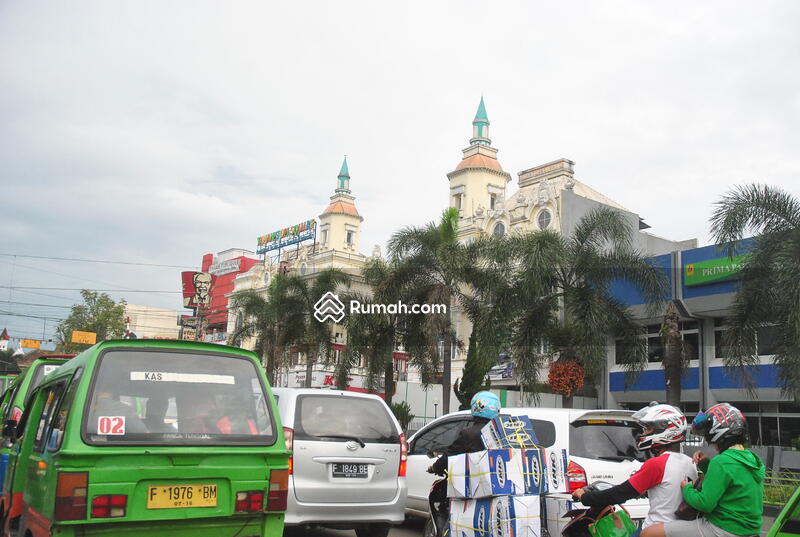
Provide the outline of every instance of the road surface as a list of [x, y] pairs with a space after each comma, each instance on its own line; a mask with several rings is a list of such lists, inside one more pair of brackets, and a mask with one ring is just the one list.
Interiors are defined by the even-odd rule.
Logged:
[[[419, 537], [423, 535], [424, 522], [422, 519], [410, 518], [407, 522], [400, 526], [396, 526], [389, 532], [389, 537]], [[355, 537], [355, 532], [350, 530], [315, 529], [302, 534], [307, 537]], [[291, 535], [299, 535], [297, 532]]]

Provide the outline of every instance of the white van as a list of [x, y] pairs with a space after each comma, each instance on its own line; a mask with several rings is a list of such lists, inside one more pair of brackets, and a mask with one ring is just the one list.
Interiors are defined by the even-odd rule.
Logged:
[[[601, 480], [615, 485], [626, 481], [642, 464], [645, 455], [636, 450], [636, 435], [641, 427], [631, 419], [633, 412], [622, 410], [600, 410], [545, 408], [503, 408], [501, 413], [511, 415], [526, 415], [530, 417], [540, 444], [544, 448], [554, 447], [567, 450], [570, 491], [590, 483]], [[431, 456], [442, 451], [454, 441], [462, 429], [472, 424], [473, 417], [469, 411], [460, 411], [440, 417], [416, 432], [409, 440], [409, 450], [407, 480], [408, 484], [407, 515], [429, 517], [428, 495], [432, 484], [437, 477], [426, 472], [433, 460]], [[650, 503], [645, 499], [633, 499], [624, 504], [633, 519], [645, 519]], [[548, 520], [547, 529], [551, 536], [560, 536], [558, 514], [546, 513], [542, 518]], [[553, 494], [549, 505], [569, 502], [569, 494]]]
[[379, 396], [346, 391], [311, 389], [273, 388], [288, 446], [291, 450], [288, 504], [285, 519], [286, 526], [321, 526], [342, 529], [354, 529], [358, 537], [386, 537], [392, 525], [403, 523], [407, 489], [406, 484], [407, 445], [400, 426], [385, 402]]

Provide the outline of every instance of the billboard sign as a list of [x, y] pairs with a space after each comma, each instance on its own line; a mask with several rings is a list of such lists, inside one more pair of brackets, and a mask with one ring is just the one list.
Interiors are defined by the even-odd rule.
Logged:
[[210, 291], [213, 280], [212, 274], [206, 272], [184, 271], [182, 274], [182, 279], [183, 301], [184, 307], [193, 308], [209, 305], [211, 298]]
[[72, 332], [71, 339], [73, 343], [76, 343], [94, 345], [96, 342], [96, 333], [92, 332], [78, 331], [76, 330]]
[[734, 279], [739, 271], [742, 269], [743, 263], [749, 254], [744, 254], [732, 257], [726, 257], [718, 258], [686, 264], [684, 266], [684, 284], [687, 286], [693, 286], [709, 284]]
[[24, 348], [35, 349], [39, 349], [42, 343], [40, 340], [30, 339], [20, 339], [20, 346]]
[[316, 221], [312, 219], [300, 223], [262, 236], [257, 238], [257, 254], [263, 254], [269, 251], [281, 248], [313, 238], [316, 228]]
[[239, 271], [241, 266], [241, 258], [237, 258], [212, 264], [207, 271], [214, 276], [219, 276]]

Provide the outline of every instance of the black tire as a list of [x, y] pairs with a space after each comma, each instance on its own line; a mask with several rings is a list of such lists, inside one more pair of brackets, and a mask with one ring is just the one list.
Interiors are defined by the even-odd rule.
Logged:
[[387, 524], [371, 524], [365, 527], [355, 529], [356, 537], [388, 537], [389, 532], [391, 529], [391, 525]]
[[427, 518], [423, 531], [423, 537], [438, 537], [435, 532], [433, 522], [431, 518]]

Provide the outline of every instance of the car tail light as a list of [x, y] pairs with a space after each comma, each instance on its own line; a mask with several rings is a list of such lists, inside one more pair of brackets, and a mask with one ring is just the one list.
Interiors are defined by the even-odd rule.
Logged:
[[115, 518], [124, 517], [126, 513], [127, 495], [102, 495], [93, 497], [91, 505], [91, 514], [92, 518]]
[[569, 486], [569, 493], [573, 492], [578, 489], [588, 486], [586, 472], [582, 466], [572, 461], [569, 461], [567, 471], [567, 479]]
[[238, 492], [236, 496], [236, 503], [235, 510], [238, 512], [261, 512], [263, 507], [264, 495], [264, 491], [260, 490], [253, 491], [246, 491]]
[[57, 479], [55, 505], [54, 516], [56, 521], [85, 520], [87, 515], [87, 506], [88, 472], [58, 472]]
[[289, 470], [272, 470], [270, 473], [270, 481], [267, 505], [267, 511], [285, 511], [287, 508], [288, 494], [288, 482]]
[[[285, 427], [283, 429], [285, 440], [286, 449], [293, 452], [293, 429]], [[293, 472], [293, 456], [290, 452], [288, 464], [288, 470], [290, 476]]]
[[408, 452], [409, 450], [408, 445], [406, 441], [405, 434], [400, 434], [400, 460], [398, 472], [399, 477], [406, 477], [407, 465]]

